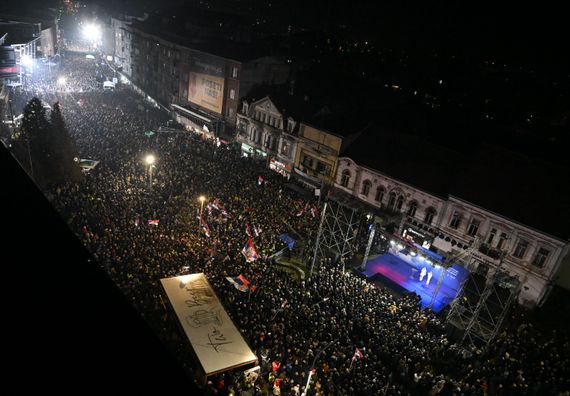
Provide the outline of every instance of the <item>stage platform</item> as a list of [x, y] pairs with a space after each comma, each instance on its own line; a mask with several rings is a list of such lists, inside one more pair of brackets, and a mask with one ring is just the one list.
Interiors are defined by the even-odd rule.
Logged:
[[[460, 290], [461, 284], [468, 275], [468, 271], [460, 265], [455, 264], [446, 269], [432, 261], [429, 254], [412, 256], [407, 250], [397, 251], [391, 248], [390, 252], [373, 258], [367, 261], [364, 271], [354, 269], [371, 280], [378, 280], [386, 285], [393, 283], [410, 292], [414, 292], [420, 296], [422, 309], [429, 307], [433, 301], [432, 310], [439, 312], [448, 305], [456, 297]], [[439, 277], [443, 274], [443, 280], [438, 293], [434, 298], [435, 291]], [[423, 268], [427, 269], [425, 274], [420, 282], [421, 273]], [[427, 278], [431, 270], [432, 276], [428, 285]]]

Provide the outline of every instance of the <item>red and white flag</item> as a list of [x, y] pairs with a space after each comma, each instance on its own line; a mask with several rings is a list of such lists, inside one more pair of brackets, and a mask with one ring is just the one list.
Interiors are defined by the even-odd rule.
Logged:
[[247, 262], [251, 262], [256, 261], [259, 257], [251, 238], [248, 238], [248, 240], [242, 250], [242, 254], [243, 254]]
[[148, 221], [148, 225], [158, 226], [160, 220], [156, 219], [149, 219]]
[[355, 351], [352, 359], [353, 361], [359, 359], [363, 358], [364, 356], [360, 349], [359, 348], [355, 348]]
[[202, 228], [202, 229], [207, 237], [210, 237], [210, 231], [209, 227], [205, 221], [204, 222], [203, 218], [200, 218], [200, 224]]
[[258, 185], [262, 185], [265, 181], [264, 177], [260, 175], [259, 177], [258, 175]]
[[248, 224], [246, 224], [246, 235], [251, 238], [252, 236], [251, 230], [250, 229], [250, 225]]

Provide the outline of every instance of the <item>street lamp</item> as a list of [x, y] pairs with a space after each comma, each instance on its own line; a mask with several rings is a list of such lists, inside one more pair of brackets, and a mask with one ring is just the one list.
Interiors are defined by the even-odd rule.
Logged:
[[199, 197], [199, 200], [201, 204], [200, 211], [200, 222], [202, 218], [203, 209], [203, 206], [206, 199], [206, 197], [202, 195], [202, 196]]
[[150, 154], [149, 156], [148, 154], [145, 160], [146, 162], [149, 166], [149, 187], [152, 191], [152, 170], [155, 159], [154, 155]]
[[60, 76], [57, 81], [58, 85], [61, 85], [62, 86], [66, 84], [66, 77], [62, 76]]

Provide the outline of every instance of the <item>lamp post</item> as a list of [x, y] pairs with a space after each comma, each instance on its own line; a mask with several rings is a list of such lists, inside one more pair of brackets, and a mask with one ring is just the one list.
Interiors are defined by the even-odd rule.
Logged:
[[199, 200], [201, 204], [200, 211], [200, 216], [199, 218], [201, 222], [202, 216], [204, 203], [206, 199], [206, 197], [202, 195], [202, 196], [199, 197]]
[[149, 165], [149, 189], [152, 190], [152, 171], [153, 165], [155, 161], [155, 157], [152, 155], [147, 155], [146, 159], [145, 159], [147, 164]]

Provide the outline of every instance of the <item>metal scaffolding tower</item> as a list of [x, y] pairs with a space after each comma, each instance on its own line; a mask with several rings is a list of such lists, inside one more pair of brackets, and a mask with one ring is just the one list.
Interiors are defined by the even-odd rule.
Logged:
[[329, 197], [325, 203], [321, 216], [319, 229], [315, 243], [313, 256], [310, 273], [312, 274], [317, 257], [323, 258], [334, 254], [343, 262], [347, 261], [356, 248], [354, 244], [361, 221], [361, 214], [359, 208], [346, 202], [343, 202], [335, 197]]
[[507, 314], [520, 289], [520, 281], [503, 270], [499, 266], [490, 278], [478, 273], [471, 273], [465, 282], [458, 297], [452, 302], [450, 311], [447, 317], [448, 323], [463, 331], [462, 343], [468, 342], [473, 346], [488, 346], [498, 333]]

